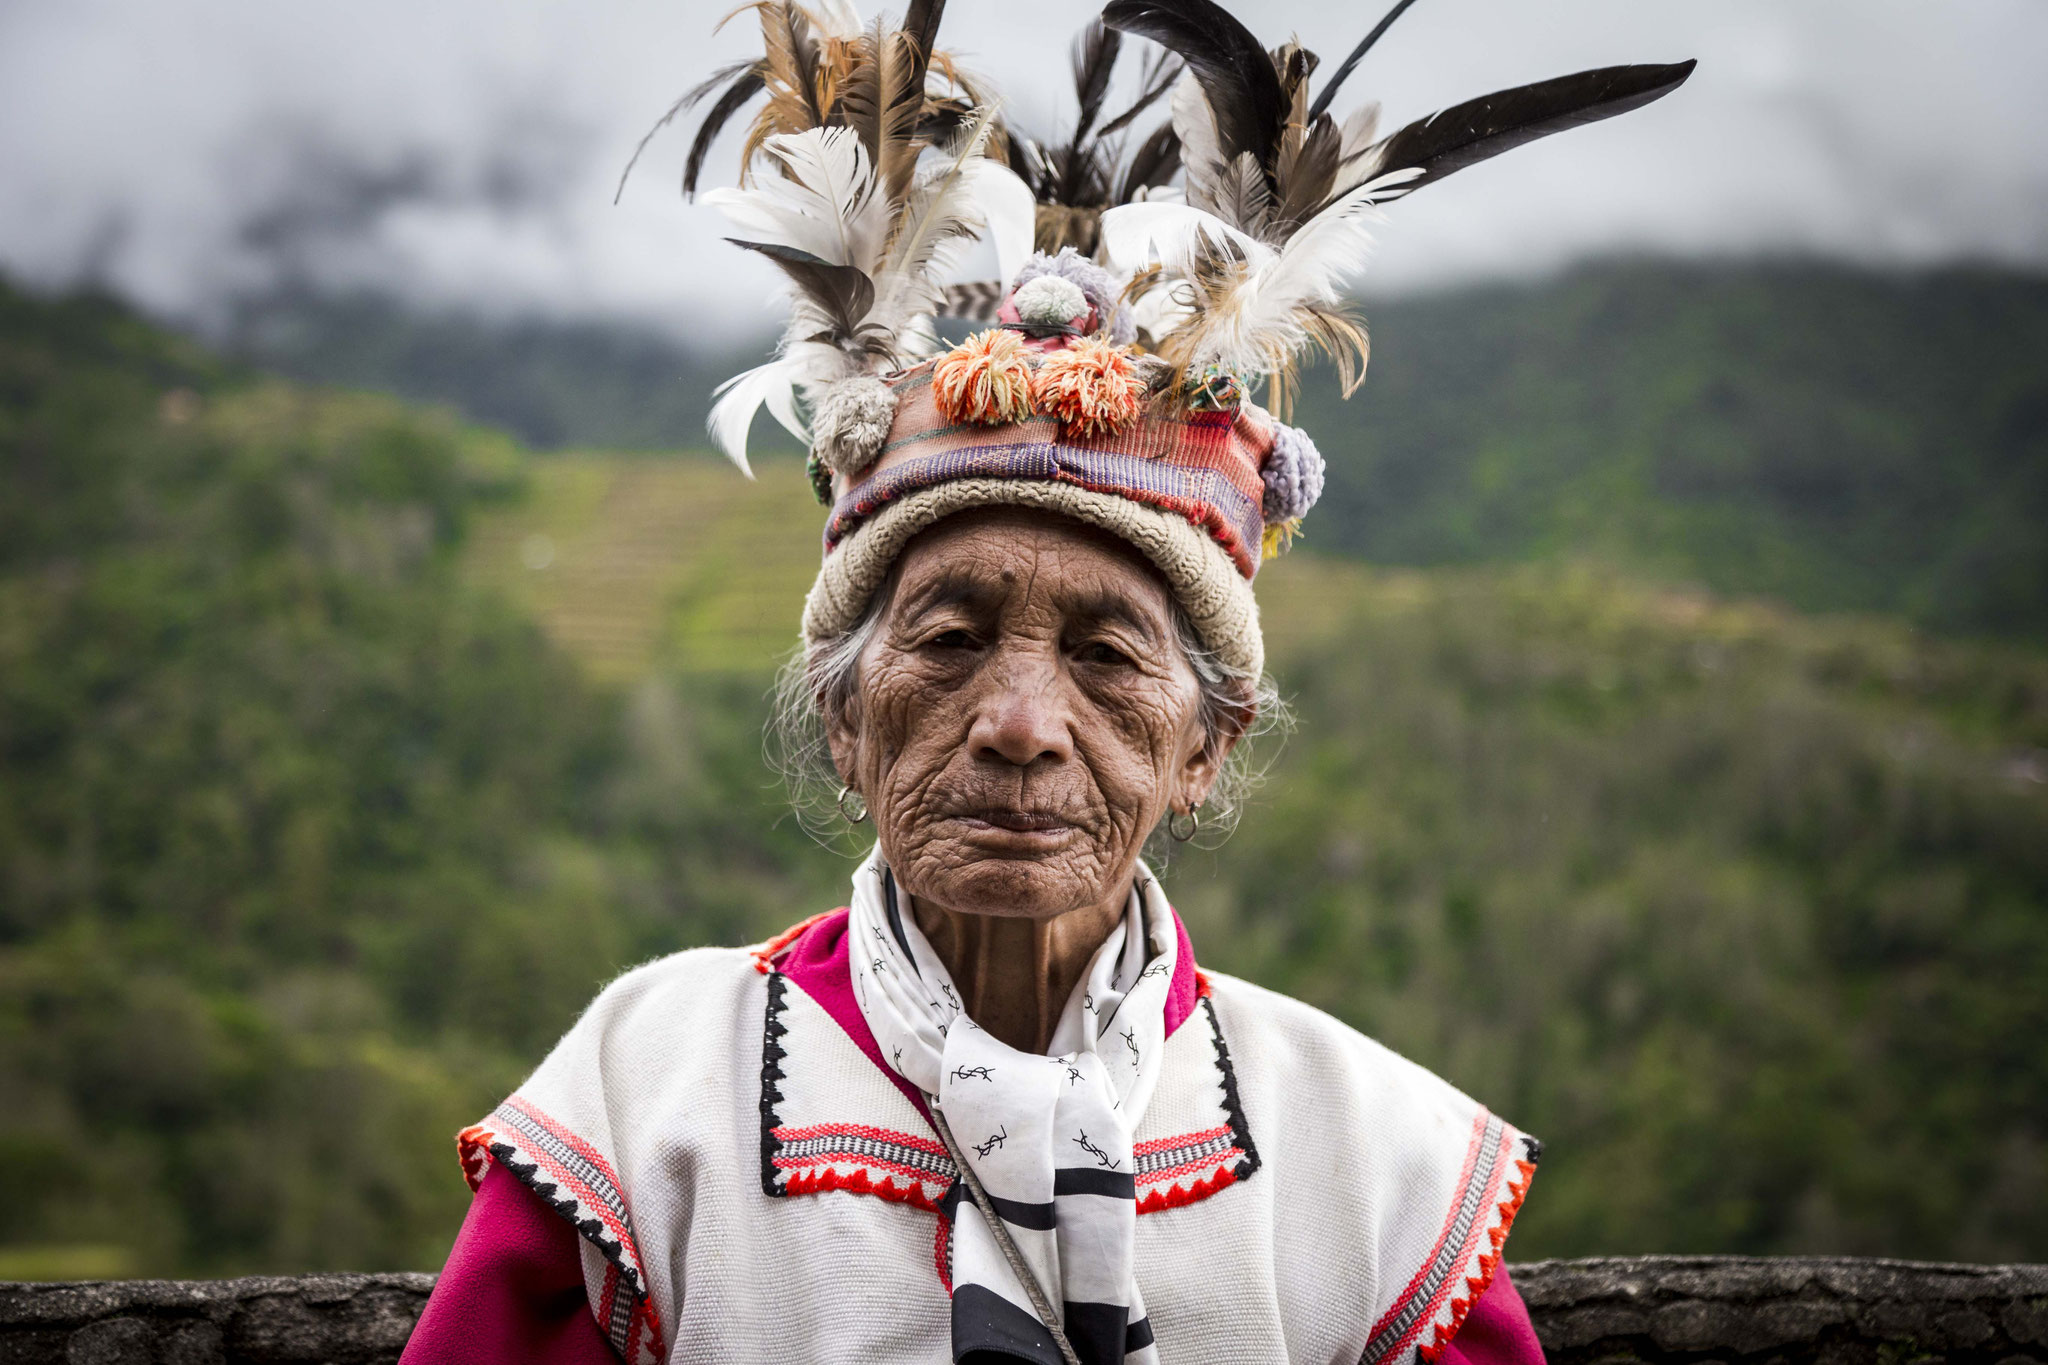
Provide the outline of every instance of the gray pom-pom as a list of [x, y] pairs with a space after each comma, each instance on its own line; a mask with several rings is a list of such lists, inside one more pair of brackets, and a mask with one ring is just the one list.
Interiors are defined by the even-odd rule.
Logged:
[[1325, 462], [1312, 439], [1302, 429], [1275, 422], [1274, 446], [1260, 474], [1265, 487], [1262, 510], [1264, 519], [1269, 525], [1294, 520], [1305, 515], [1320, 497], [1325, 484]]
[[1048, 275], [1067, 280], [1078, 286], [1114, 345], [1127, 345], [1136, 340], [1136, 325], [1128, 310], [1120, 306], [1121, 285], [1108, 269], [1081, 255], [1073, 247], [1065, 247], [1056, 256], [1040, 253], [1032, 256], [1019, 271], [1013, 286], [1019, 288], [1033, 279]]
[[1021, 322], [1041, 326], [1057, 326], [1071, 323], [1087, 314], [1091, 305], [1083, 290], [1071, 281], [1055, 275], [1040, 275], [1019, 285], [1011, 297]]
[[833, 382], [822, 389], [815, 399], [812, 428], [815, 447], [835, 472], [854, 478], [872, 464], [883, 448], [895, 419], [896, 395], [878, 376], [860, 375]]

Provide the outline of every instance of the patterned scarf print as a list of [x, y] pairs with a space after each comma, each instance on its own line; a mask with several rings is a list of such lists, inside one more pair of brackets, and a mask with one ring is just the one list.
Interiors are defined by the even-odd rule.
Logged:
[[[857, 873], [849, 927], [855, 988], [865, 1019], [895, 1070], [936, 1102], [1019, 1251], [1050, 1300], [1061, 1305], [1062, 1325], [1083, 1365], [1158, 1365], [1153, 1337], [1134, 1278], [1135, 1184], [1132, 1135], [1155, 1087], [1165, 1045], [1165, 1006], [1178, 949], [1172, 914], [1154, 876], [1140, 863], [1123, 920], [1099, 949], [1059, 1020], [1048, 1056], [1017, 1051], [992, 1038], [964, 1013], [951, 977], [898, 899], [894, 881], [877, 849]], [[994, 1358], [1060, 1365], [1060, 1356], [965, 1186], [957, 1181], [944, 1203], [952, 1222], [952, 1345], [954, 1361]]]

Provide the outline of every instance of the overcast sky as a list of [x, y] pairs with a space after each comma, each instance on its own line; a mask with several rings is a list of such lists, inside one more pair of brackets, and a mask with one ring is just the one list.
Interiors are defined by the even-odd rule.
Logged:
[[[562, 315], [632, 315], [678, 331], [761, 328], [772, 285], [762, 267], [719, 243], [717, 215], [678, 197], [684, 136], [661, 138], [615, 208], [612, 185], [639, 135], [677, 92], [758, 43], [744, 19], [711, 36], [726, 0], [580, 0], [0, 0], [0, 268], [39, 283], [97, 277], [164, 311], [192, 316], [287, 274], [401, 290], [426, 303]], [[1421, 0], [1347, 84], [1337, 110], [1377, 96], [1397, 122], [1493, 89], [1602, 64], [1699, 58], [1690, 84], [1653, 108], [1523, 149], [1395, 205], [1368, 283], [1378, 292], [1537, 272], [1616, 250], [1706, 254], [1801, 251], [1892, 263], [1974, 258], [2048, 264], [2048, 0]], [[953, 0], [942, 39], [1000, 87], [1020, 122], [1051, 129], [1069, 108], [1066, 43], [1096, 7], [1078, 0]], [[1333, 64], [1383, 8], [1312, 0], [1242, 0], [1234, 7], [1269, 44], [1294, 33]]]

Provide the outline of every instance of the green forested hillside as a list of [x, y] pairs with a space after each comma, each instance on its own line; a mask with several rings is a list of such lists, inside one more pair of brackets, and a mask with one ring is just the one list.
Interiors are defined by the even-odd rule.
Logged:
[[1424, 565], [1594, 557], [1632, 572], [1739, 594], [1766, 594], [1811, 610], [1892, 611], [1945, 631], [2048, 638], [2048, 278], [1981, 269], [1886, 275], [1805, 262], [1746, 266], [1612, 265], [1584, 270], [1537, 288], [1494, 287], [1372, 307], [1374, 355], [1366, 386], [1343, 406], [1326, 386], [1312, 390], [1300, 416], [1331, 458], [1331, 486], [1312, 529], [1318, 546], [1389, 564]]
[[[1324, 370], [1311, 372], [1299, 416], [1331, 460], [1330, 492], [1309, 529], [1312, 547], [1394, 567], [1595, 559], [1631, 574], [1726, 593], [1769, 596], [1811, 611], [1891, 611], [1947, 633], [2048, 639], [2048, 277], [1987, 268], [1884, 273], [1810, 261], [1693, 265], [1651, 261], [1590, 265], [1551, 280], [1366, 302], [1375, 351], [1364, 387], [1345, 404]], [[736, 336], [689, 351], [650, 332], [617, 326], [421, 315], [387, 299], [296, 296], [249, 303], [235, 336], [242, 353], [292, 375], [453, 404], [475, 419], [509, 427], [534, 445], [642, 449], [699, 446], [713, 383], [758, 361], [766, 341]], [[772, 448], [781, 433], [763, 417], [757, 435]]]
[[[462, 587], [454, 555], [474, 515], [518, 492], [522, 458], [506, 441], [382, 399], [320, 394], [230, 375], [101, 301], [45, 306], [6, 292], [0, 302], [0, 922], [0, 1153], [16, 1193], [0, 1209], [0, 1276], [435, 1264], [464, 1205], [449, 1136], [516, 1081], [599, 983], [624, 965], [688, 941], [731, 937], [764, 903], [789, 904], [806, 866], [796, 837], [771, 828], [752, 732], [603, 693], [503, 600]], [[629, 749], [633, 732], [669, 723], [662, 747]]]
[[[513, 1084], [606, 976], [657, 951], [755, 937], [835, 902], [850, 865], [798, 834], [759, 755], [766, 670], [792, 634], [817, 517], [794, 463], [767, 461], [755, 486], [702, 459], [532, 455], [444, 415], [232, 372], [102, 301], [39, 302], [0, 294], [0, 1153], [18, 1191], [0, 1213], [0, 1276], [434, 1265], [465, 1203], [448, 1136]], [[1317, 1002], [1439, 1071], [1547, 1140], [1546, 1161], [1513, 1246], [1520, 1256], [1639, 1251], [1856, 1251], [1927, 1257], [2048, 1257], [2048, 664], [2036, 647], [1932, 638], [1893, 618], [1811, 615], [1647, 584], [1588, 561], [1391, 570], [1295, 553], [1261, 575], [1274, 666], [1301, 719], [1235, 839], [1167, 870], [1203, 960]]]

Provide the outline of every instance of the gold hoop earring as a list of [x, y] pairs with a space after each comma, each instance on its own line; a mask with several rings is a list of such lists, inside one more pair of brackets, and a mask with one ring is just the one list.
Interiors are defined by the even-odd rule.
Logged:
[[[836, 798], [836, 802], [839, 812], [849, 825], [859, 825], [867, 819], [869, 813], [867, 804], [862, 796], [848, 785], [842, 785]], [[849, 797], [851, 797], [853, 805], [849, 810]]]
[[[1176, 842], [1185, 843], [1191, 840], [1199, 830], [1201, 802], [1193, 804], [1186, 812], [1175, 812], [1168, 818], [1168, 835]], [[1186, 823], [1182, 825], [1183, 818]]]

